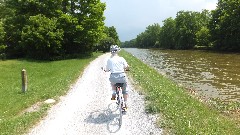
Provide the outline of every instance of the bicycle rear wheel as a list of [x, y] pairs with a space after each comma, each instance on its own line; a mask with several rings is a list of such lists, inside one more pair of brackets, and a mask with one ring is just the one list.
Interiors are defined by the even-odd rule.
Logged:
[[120, 100], [119, 109], [119, 126], [123, 125], [122, 124], [122, 115], [123, 117], [122, 108], [122, 102]]
[[117, 90], [118, 102], [117, 100], [118, 104], [119, 116], [119, 126], [123, 125], [122, 124], [122, 118], [123, 114], [122, 110], [123, 104], [123, 98], [121, 94], [123, 94], [121, 92], [121, 88], [117, 88]]

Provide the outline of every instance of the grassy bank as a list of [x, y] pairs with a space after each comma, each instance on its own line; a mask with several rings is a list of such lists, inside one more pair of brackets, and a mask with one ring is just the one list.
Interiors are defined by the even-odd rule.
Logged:
[[[32, 125], [40, 118], [45, 114], [49, 106], [45, 104], [40, 104], [42, 102], [50, 98], [57, 100], [59, 96], [63, 95], [68, 91], [69, 87], [77, 78], [82, 72], [87, 64], [101, 54], [94, 54], [94, 56], [92, 57], [80, 59], [74, 59], [48, 62], [40, 61], [18, 60], [14, 60], [0, 61], [0, 125], [0, 135], [17, 135], [22, 134]], [[23, 68], [27, 70], [28, 84], [28, 88], [25, 94], [21, 92], [21, 71]], [[35, 112], [24, 112], [24, 110], [30, 107], [39, 102], [40, 108]]]
[[175, 134], [184, 135], [200, 134], [205, 135], [214, 134], [223, 135], [221, 134], [235, 135], [240, 134], [239, 122], [232, 119], [232, 117], [222, 114], [219, 110], [204, 103], [199, 101], [196, 97], [191, 96], [185, 89], [180, 87], [172, 81], [161, 75], [154, 69], [144, 64], [139, 60], [134, 57], [125, 51], [121, 51], [120, 55], [124, 57], [130, 65], [131, 69], [128, 73], [134, 81], [134, 85], [140, 88], [142, 92], [146, 95], [146, 101], [147, 105], [146, 110], [151, 113], [157, 113], [161, 115], [163, 119], [158, 121], [159, 126], [165, 129], [165, 132], [170, 132]]

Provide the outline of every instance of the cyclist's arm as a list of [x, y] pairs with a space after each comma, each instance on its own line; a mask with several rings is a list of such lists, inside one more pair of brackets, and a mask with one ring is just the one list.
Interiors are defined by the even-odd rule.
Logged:
[[101, 67], [102, 70], [106, 72], [109, 72], [110, 70], [109, 65], [110, 65], [109, 61], [110, 62], [108, 59], [106, 66], [105, 67]]
[[125, 59], [123, 57], [123, 61], [124, 69], [125, 71], [129, 71], [129, 66]]

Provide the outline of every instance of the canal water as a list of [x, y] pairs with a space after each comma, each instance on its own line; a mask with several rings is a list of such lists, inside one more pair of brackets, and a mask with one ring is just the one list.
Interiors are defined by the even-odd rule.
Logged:
[[186, 87], [193, 89], [198, 93], [209, 98], [219, 98], [225, 101], [240, 101], [240, 54], [218, 53], [206, 51], [198, 50], [157, 50], [147, 49], [127, 48], [123, 48], [125, 50], [144, 62], [145, 63], [153, 67], [157, 70], [162, 74], [165, 75], [172, 80]]

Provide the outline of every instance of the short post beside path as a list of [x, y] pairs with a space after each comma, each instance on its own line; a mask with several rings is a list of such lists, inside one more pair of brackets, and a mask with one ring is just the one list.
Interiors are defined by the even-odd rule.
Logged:
[[22, 78], [22, 91], [24, 94], [27, 90], [27, 74], [25, 69], [24, 68], [21, 72]]

